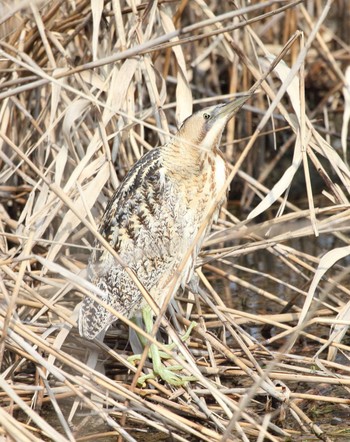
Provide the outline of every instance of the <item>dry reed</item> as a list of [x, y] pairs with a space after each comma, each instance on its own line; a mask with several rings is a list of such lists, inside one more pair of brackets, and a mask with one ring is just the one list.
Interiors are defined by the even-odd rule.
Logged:
[[[154, 2], [91, 0], [33, 2], [17, 0], [0, 4], [0, 325], [2, 332], [0, 342], [0, 434], [5, 440], [28, 441], [148, 440], [259, 441], [299, 440], [313, 435], [322, 440], [348, 440], [350, 371], [349, 366], [350, 348], [346, 336], [350, 321], [349, 259], [350, 173], [346, 160], [347, 126], [350, 117], [349, 20], [347, 0], [283, 0], [219, 2], [161, 0]], [[89, 343], [80, 338], [76, 328], [77, 306], [86, 292], [93, 297], [99, 292], [86, 281], [84, 272], [94, 236], [98, 238], [97, 226], [107, 202], [133, 163], [152, 146], [166, 142], [176, 126], [197, 107], [222, 101], [249, 90], [256, 91], [235, 122], [230, 123], [222, 146], [230, 166], [231, 201], [206, 243], [196, 269], [201, 285], [195, 294], [189, 289], [177, 296], [177, 309], [167, 316], [163, 307], [158, 316], [158, 326], [178, 347], [172, 351], [116, 312], [117, 326], [109, 330], [104, 343]], [[177, 388], [150, 379], [141, 389], [136, 380], [149, 367], [145, 351], [138, 366], [129, 363], [128, 325], [150, 339], [197, 380]], [[187, 343], [178, 338], [193, 320], [197, 323]], [[97, 354], [106, 371], [94, 368]]]

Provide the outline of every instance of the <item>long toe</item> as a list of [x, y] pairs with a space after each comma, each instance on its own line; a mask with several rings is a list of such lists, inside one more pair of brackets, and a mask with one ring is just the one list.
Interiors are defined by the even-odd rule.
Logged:
[[172, 367], [168, 368], [163, 365], [165, 364], [161, 364], [157, 369], [155, 372], [163, 381], [171, 385], [176, 386], [181, 386], [191, 381], [193, 381], [197, 379], [193, 376], [187, 376], [176, 373], [176, 372], [172, 369], [176, 367]]

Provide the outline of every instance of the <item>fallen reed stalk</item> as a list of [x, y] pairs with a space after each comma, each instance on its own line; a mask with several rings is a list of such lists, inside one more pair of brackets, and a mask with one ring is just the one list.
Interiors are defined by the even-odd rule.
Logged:
[[[0, 435], [21, 441], [58, 440], [141, 440], [147, 431], [176, 440], [265, 440], [276, 441], [314, 436], [328, 442], [333, 436], [332, 418], [337, 418], [337, 429], [348, 429], [344, 413], [349, 408], [349, 347], [346, 336], [349, 325], [349, 199], [350, 177], [344, 144], [340, 153], [340, 119], [347, 106], [340, 93], [346, 82], [345, 66], [348, 59], [346, 0], [311, 0], [306, 4], [298, 0], [240, 1], [232, 5], [200, 0], [141, 2], [79, 0], [58, 2], [12, 2], [0, 6], [0, 231], [0, 366]], [[107, 246], [97, 227], [107, 202], [133, 163], [155, 145], [165, 142], [194, 106], [222, 101], [252, 89], [257, 90], [234, 123], [230, 124], [222, 147], [230, 168], [230, 204], [224, 210], [197, 263], [199, 290], [190, 287], [176, 297], [176, 309], [152, 307], [159, 313], [157, 325], [165, 339], [178, 343], [175, 352], [116, 312], [117, 326], [109, 330], [104, 343], [87, 343], [76, 333], [77, 306], [85, 294], [99, 295], [83, 275], [95, 237]], [[172, 387], [154, 379], [137, 386], [138, 374], [148, 370], [147, 349], [138, 366], [129, 363], [128, 326], [141, 333], [197, 379], [184, 387]], [[194, 319], [197, 323], [188, 342], [182, 343], [180, 336]], [[87, 356], [103, 363], [106, 371], [88, 365]], [[151, 303], [148, 293], [140, 286], [143, 296]], [[320, 421], [314, 407], [325, 413]]]

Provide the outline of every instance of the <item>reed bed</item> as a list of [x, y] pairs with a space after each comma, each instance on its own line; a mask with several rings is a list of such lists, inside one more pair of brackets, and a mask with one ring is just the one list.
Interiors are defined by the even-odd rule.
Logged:
[[[0, 365], [0, 440], [30, 441], [167, 440], [230, 441], [349, 440], [350, 347], [348, 338], [350, 289], [349, 282], [350, 171], [347, 164], [348, 122], [350, 112], [349, 41], [350, 20], [347, 0], [280, 0], [227, 2], [196, 0], [145, 2], [114, 0], [15, 1], [0, 4], [0, 297]], [[222, 147], [230, 167], [230, 201], [210, 235], [197, 263], [198, 289], [190, 287], [177, 295], [175, 304], [158, 312], [160, 331], [156, 340], [120, 314], [115, 326], [108, 331], [104, 342], [88, 342], [80, 337], [76, 325], [78, 307], [83, 295], [96, 296], [84, 273], [98, 224], [107, 202], [133, 163], [147, 150], [166, 141], [193, 109], [227, 100], [249, 90], [254, 95], [228, 127]], [[197, 379], [177, 388], [153, 379], [140, 386], [136, 379], [150, 367], [145, 352], [139, 363], [130, 363], [129, 327], [142, 333]], [[179, 338], [194, 320], [196, 324], [185, 344]], [[169, 341], [177, 343], [175, 350], [163, 345]]]

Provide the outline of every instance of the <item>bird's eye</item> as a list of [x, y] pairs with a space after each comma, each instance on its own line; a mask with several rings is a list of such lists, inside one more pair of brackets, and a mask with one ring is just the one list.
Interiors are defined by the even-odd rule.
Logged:
[[208, 120], [209, 118], [210, 120], [210, 114], [206, 113], [203, 114], [204, 119]]

